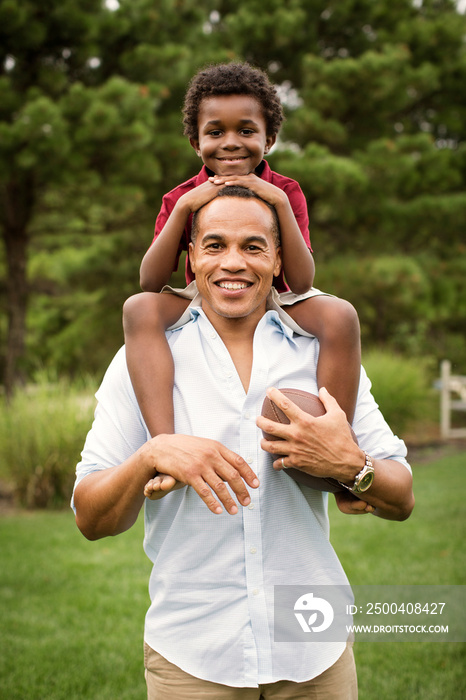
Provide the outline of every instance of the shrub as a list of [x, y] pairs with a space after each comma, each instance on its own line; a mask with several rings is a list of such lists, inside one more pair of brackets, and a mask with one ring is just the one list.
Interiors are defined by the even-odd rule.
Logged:
[[386, 351], [372, 350], [363, 355], [363, 364], [372, 384], [372, 392], [386, 420], [395, 433], [402, 434], [413, 428], [416, 422], [425, 423], [426, 418], [433, 420], [437, 413], [438, 397], [432, 387], [431, 374], [431, 369], [429, 360], [416, 359], [403, 357]]
[[430, 280], [419, 261], [402, 255], [373, 258], [357, 258], [353, 257], [335, 258], [319, 268], [315, 286], [349, 300], [358, 311], [361, 324], [361, 333], [364, 346], [368, 345], [387, 344], [403, 353], [421, 354], [432, 313], [432, 292]]
[[42, 380], [18, 393], [8, 404], [4, 399], [0, 405], [0, 476], [13, 490], [18, 503], [27, 507], [60, 507], [69, 501], [74, 480], [75, 467], [91, 423], [94, 407], [93, 394], [96, 385], [90, 378], [72, 384], [62, 380], [52, 383]]

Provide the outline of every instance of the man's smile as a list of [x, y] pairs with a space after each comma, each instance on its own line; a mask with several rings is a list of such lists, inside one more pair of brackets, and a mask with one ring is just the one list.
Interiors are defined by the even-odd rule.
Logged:
[[230, 290], [234, 291], [244, 289], [250, 286], [253, 283], [247, 282], [242, 282], [224, 281], [220, 281], [215, 283], [218, 286], [224, 289]]

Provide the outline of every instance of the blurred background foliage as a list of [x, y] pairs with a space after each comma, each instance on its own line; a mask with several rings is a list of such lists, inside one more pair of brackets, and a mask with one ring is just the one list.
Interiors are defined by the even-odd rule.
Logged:
[[307, 196], [317, 268], [316, 285], [351, 300], [360, 312], [364, 346], [390, 348], [409, 356], [447, 357], [460, 366], [466, 367], [465, 233], [466, 225], [466, 90], [465, 18], [453, 0], [317, 0], [269, 1], [266, 13], [260, 0], [210, 0], [201, 6], [193, 0], [109, 0], [99, 3], [88, 0], [0, 0], [0, 176], [2, 240], [1, 270], [0, 364], [7, 393], [41, 368], [72, 376], [77, 370], [100, 375], [122, 340], [121, 307], [125, 298], [138, 290], [138, 265], [152, 238], [153, 225], [164, 192], [196, 173], [200, 163], [182, 132], [180, 109], [187, 83], [196, 70], [210, 62], [244, 59], [266, 70], [280, 90], [287, 116], [278, 145], [268, 159], [273, 168], [298, 180]]
[[[105, 0], [0, 0], [0, 223], [3, 243], [0, 253], [0, 368], [5, 395], [44, 372], [69, 380], [90, 373], [97, 382], [122, 341], [121, 308], [125, 298], [138, 291], [139, 263], [152, 238], [154, 221], [164, 193], [199, 170], [200, 162], [182, 133], [181, 106], [188, 81], [199, 68], [211, 62], [246, 60], [266, 70], [280, 91], [287, 117], [278, 143], [268, 158], [272, 168], [299, 181], [307, 198], [312, 242], [317, 265], [316, 286], [351, 300], [359, 312], [365, 351], [379, 354], [380, 367], [394, 354], [423, 371], [425, 388], [436, 374], [439, 360], [448, 357], [459, 374], [466, 374], [466, 188], [466, 85], [465, 15], [452, 0], [269, 0], [266, 7], [258, 0], [207, 0]], [[183, 285], [182, 265], [174, 283]]]

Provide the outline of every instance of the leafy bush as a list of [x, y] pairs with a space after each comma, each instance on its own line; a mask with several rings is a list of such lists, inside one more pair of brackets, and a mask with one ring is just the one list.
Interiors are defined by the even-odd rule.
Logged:
[[63, 380], [52, 383], [43, 380], [17, 393], [9, 403], [2, 401], [0, 405], [0, 478], [13, 488], [18, 503], [27, 507], [59, 507], [68, 502], [71, 494], [76, 465], [88, 430], [91, 424], [94, 407], [93, 394], [96, 384], [89, 378], [72, 384]]
[[437, 411], [438, 397], [432, 387], [430, 362], [426, 360], [407, 358], [386, 351], [372, 350], [363, 355], [363, 364], [372, 384], [372, 392], [386, 420], [395, 433], [403, 434], [408, 428], [412, 428], [417, 421], [424, 423], [426, 419], [434, 420]]
[[354, 257], [336, 258], [319, 267], [316, 286], [350, 301], [356, 308], [360, 317], [363, 345], [387, 343], [403, 352], [409, 351], [420, 354], [431, 314], [432, 310], [430, 281], [419, 262], [405, 256], [384, 256], [376, 258], [358, 258]]
[[316, 286], [350, 301], [356, 308], [360, 318], [363, 347], [377, 347], [390, 348], [401, 354], [416, 357], [433, 356], [438, 362], [445, 358], [460, 364], [466, 363], [466, 345], [463, 340], [466, 333], [466, 298], [464, 294], [464, 281], [466, 274], [466, 261], [464, 255], [448, 260], [441, 260], [427, 253], [421, 253], [415, 257], [400, 255], [372, 257], [336, 257], [317, 266]]

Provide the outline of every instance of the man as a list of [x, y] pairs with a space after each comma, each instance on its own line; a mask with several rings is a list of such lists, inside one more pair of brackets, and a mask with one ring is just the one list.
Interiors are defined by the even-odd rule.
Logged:
[[[319, 393], [328, 413], [316, 420], [294, 406], [275, 388], [268, 395], [289, 414], [290, 426], [279, 426], [258, 416], [267, 386], [292, 386], [316, 393], [317, 340], [294, 334], [280, 319], [276, 310], [267, 310], [272, 280], [281, 267], [276, 218], [270, 206], [243, 188], [225, 188], [195, 216], [190, 254], [201, 304], [192, 310], [192, 321], [167, 335], [175, 363], [174, 402], [177, 434], [150, 437], [141, 417], [128, 376], [123, 349], [115, 357], [99, 390], [96, 417], [78, 466], [74, 502], [78, 527], [90, 540], [119, 533], [132, 526], [143, 503], [144, 484], [161, 471], [185, 486], [146, 501], [145, 551], [154, 564], [150, 580], [151, 605], [145, 621], [145, 661], [149, 698], [191, 698], [240, 699], [317, 697], [328, 700], [358, 697], [352, 650], [344, 643], [274, 643], [273, 624], [273, 596], [275, 585], [348, 584], [347, 579], [328, 539], [327, 495], [296, 484], [281, 468], [294, 466], [317, 476], [333, 476], [351, 488], [358, 479], [372, 457], [374, 478], [362, 501], [338, 494], [338, 506], [345, 514], [371, 512], [382, 517], [401, 520], [409, 516], [413, 506], [410, 469], [405, 461], [406, 447], [388, 429], [370, 394], [368, 381], [363, 372], [353, 427], [361, 447], [352, 440], [344, 413], [324, 389]], [[287, 442], [262, 441], [259, 427]]]

